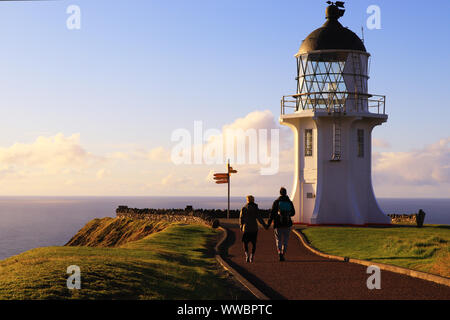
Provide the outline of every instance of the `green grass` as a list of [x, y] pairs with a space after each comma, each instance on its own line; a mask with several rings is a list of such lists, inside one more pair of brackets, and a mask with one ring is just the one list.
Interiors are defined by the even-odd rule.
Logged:
[[[162, 231], [146, 236], [141, 240], [130, 242], [114, 248], [79, 246], [81, 247], [51, 247], [34, 249], [0, 262], [0, 299], [202, 299], [241, 299], [245, 293], [232, 284], [226, 274], [219, 268], [211, 250], [218, 233], [211, 228], [200, 225], [191, 225], [173, 224]], [[66, 286], [67, 277], [66, 270], [69, 265], [78, 265], [81, 269], [81, 290], [69, 290]]]
[[368, 228], [338, 227], [310, 227], [302, 230], [313, 247], [325, 253], [394, 265], [431, 273], [443, 276], [450, 277], [450, 226], [433, 226], [429, 225], [422, 228], [410, 227]]

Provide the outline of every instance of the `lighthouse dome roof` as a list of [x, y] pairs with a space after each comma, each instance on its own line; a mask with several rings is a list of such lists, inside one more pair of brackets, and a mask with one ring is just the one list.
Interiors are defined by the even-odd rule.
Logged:
[[362, 41], [354, 32], [347, 28], [342, 26], [338, 19], [339, 17], [343, 15], [343, 10], [341, 11], [334, 5], [327, 6], [326, 14], [327, 20], [322, 27], [318, 28], [308, 35], [306, 39], [302, 43], [299, 50], [298, 55], [318, 50], [353, 50], [366, 52], [366, 49]]

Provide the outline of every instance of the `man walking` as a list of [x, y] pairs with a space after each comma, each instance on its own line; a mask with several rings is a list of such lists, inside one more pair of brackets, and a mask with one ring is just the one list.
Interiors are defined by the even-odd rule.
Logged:
[[294, 206], [292, 202], [287, 195], [286, 189], [283, 186], [280, 190], [280, 197], [274, 201], [271, 212], [270, 217], [267, 224], [267, 229], [271, 224], [273, 220], [274, 226], [274, 231], [276, 243], [277, 248], [279, 256], [279, 261], [285, 261], [285, 256], [287, 248], [291, 227], [293, 225], [291, 217], [295, 215], [295, 211]]

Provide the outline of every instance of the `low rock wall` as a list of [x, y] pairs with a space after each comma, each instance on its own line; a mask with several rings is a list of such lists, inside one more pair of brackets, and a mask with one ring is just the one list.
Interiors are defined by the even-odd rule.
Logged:
[[[190, 205], [185, 209], [155, 209], [147, 208], [143, 209], [131, 208], [127, 206], [119, 206], [116, 210], [117, 217], [124, 217], [136, 219], [144, 219], [152, 221], [157, 221], [164, 220], [170, 222], [199, 223], [205, 223], [212, 226], [218, 226], [218, 219], [227, 217], [227, 210], [201, 209], [193, 209]], [[230, 218], [239, 218], [240, 210], [230, 210]], [[261, 210], [260, 213], [263, 218], [268, 218], [270, 214], [270, 210]]]
[[425, 217], [425, 212], [422, 210], [418, 210], [420, 211], [416, 214], [390, 214], [386, 215], [391, 218], [391, 222], [394, 224], [414, 224], [420, 227], [423, 226], [424, 221]]

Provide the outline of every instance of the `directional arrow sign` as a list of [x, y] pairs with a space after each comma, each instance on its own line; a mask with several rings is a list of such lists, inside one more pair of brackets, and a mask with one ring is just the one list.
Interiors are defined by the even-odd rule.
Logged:
[[213, 177], [218, 178], [228, 178], [228, 174], [226, 173], [217, 173], [213, 175], [215, 176]]
[[218, 184], [228, 184], [228, 202], [227, 217], [229, 220], [230, 216], [230, 182], [231, 174], [237, 173], [238, 171], [233, 169], [230, 165], [230, 161], [228, 159], [227, 168], [227, 173], [218, 173], [214, 174], [214, 179], [217, 185]]

